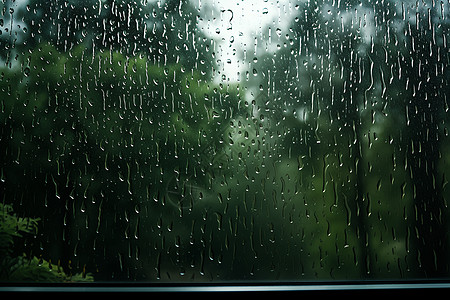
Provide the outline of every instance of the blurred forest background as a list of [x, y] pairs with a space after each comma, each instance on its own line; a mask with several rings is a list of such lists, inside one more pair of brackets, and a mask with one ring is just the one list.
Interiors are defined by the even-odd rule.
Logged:
[[[165, 0], [149, 1], [99, 0], [62, 1], [15, 0], [2, 2], [0, 24], [0, 188], [3, 213], [0, 233], [2, 256], [0, 275], [1, 281], [49, 280], [41, 277], [20, 277], [13, 271], [37, 258], [39, 267], [76, 274], [98, 281], [190, 282], [251, 280], [272, 281], [448, 278], [450, 274], [448, 184], [450, 162], [448, 133], [449, 61], [449, 0], [421, 1], [251, 1], [253, 9], [267, 15], [269, 4], [278, 8], [273, 21], [257, 29], [246, 45], [224, 38], [214, 24], [218, 20], [231, 26], [241, 12], [207, 1]], [[232, 58], [242, 64], [237, 80], [230, 80], [224, 68]], [[11, 220], [7, 212], [15, 215], [20, 226], [5, 226]], [[6, 234], [6, 228], [16, 228], [17, 233]]]

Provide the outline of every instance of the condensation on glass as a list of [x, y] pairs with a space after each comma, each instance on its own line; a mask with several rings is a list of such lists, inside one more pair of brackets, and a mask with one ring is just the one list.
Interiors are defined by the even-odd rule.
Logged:
[[450, 162], [449, 119], [449, 46], [450, 6], [448, 0], [418, 1], [322, 1], [264, 0], [237, 1], [211, 0], [95, 0], [73, 1], [4, 0], [0, 7], [0, 192], [0, 281], [5, 282], [174, 282], [287, 281], [292, 282], [448, 278], [450, 274], [448, 183]]

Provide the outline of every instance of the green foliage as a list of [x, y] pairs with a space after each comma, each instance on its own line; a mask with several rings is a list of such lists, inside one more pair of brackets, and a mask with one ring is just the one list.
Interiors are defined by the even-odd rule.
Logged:
[[[44, 219], [43, 234], [51, 236], [53, 242], [46, 241], [46, 248], [77, 262], [73, 265], [103, 265], [102, 272], [108, 273], [110, 269], [120, 273], [124, 265], [139, 269], [136, 273], [149, 273], [153, 268], [139, 265], [144, 262], [122, 254], [129, 252], [127, 244], [117, 241], [134, 237], [138, 246], [150, 251], [143, 256], [153, 260], [159, 250], [144, 247], [148, 241], [158, 241], [160, 233], [154, 230], [156, 219], [169, 220], [183, 214], [185, 209], [193, 214], [180, 221], [176, 233], [188, 231], [193, 219], [199, 219], [205, 206], [213, 207], [217, 198], [211, 196], [212, 178], [218, 177], [221, 169], [226, 170], [226, 161], [218, 160], [227, 151], [226, 132], [231, 120], [239, 114], [239, 90], [233, 85], [223, 86], [213, 83], [200, 70], [188, 70], [179, 63], [159, 65], [144, 55], [128, 56], [118, 51], [94, 51], [87, 45], [78, 45], [68, 52], [62, 52], [49, 43], [42, 43], [32, 51], [18, 58], [18, 65], [3, 70], [0, 88], [7, 95], [1, 101], [3, 110], [0, 114], [3, 133], [2, 142], [4, 178], [3, 186], [11, 198], [24, 198], [23, 209], [32, 211]], [[58, 239], [64, 235], [69, 243], [63, 243]], [[109, 249], [105, 256], [102, 249]]]
[[11, 255], [12, 247], [14, 243], [14, 238], [19, 237], [23, 237], [23, 233], [34, 233], [37, 229], [37, 224], [40, 219], [26, 218], [19, 217], [14, 214], [12, 206], [3, 204], [0, 203], [0, 257], [3, 257]]
[[20, 217], [15, 214], [11, 205], [0, 203], [0, 281], [15, 282], [70, 282], [93, 281], [92, 274], [80, 274], [70, 275], [64, 272], [61, 267], [43, 259], [36, 257], [29, 257], [25, 254], [21, 255], [15, 255], [14, 250], [15, 241], [20, 240], [27, 234], [32, 234], [37, 232], [39, 218], [24, 218]]
[[[417, 22], [414, 26], [394, 10], [395, 0], [379, 3], [347, 1], [344, 7], [330, 5], [327, 14], [323, 13], [325, 3], [307, 2], [299, 4], [288, 29], [273, 42], [283, 46], [271, 53], [261, 46], [257, 60], [249, 61], [258, 74], [250, 79], [249, 87], [261, 86], [268, 95], [264, 98], [254, 98], [258, 106], [274, 113], [268, 115], [269, 121], [285, 129], [278, 137], [276, 150], [282, 163], [288, 164], [291, 157], [298, 157], [300, 169], [289, 172], [289, 177], [301, 180], [285, 180], [286, 190], [298, 190], [293, 202], [305, 207], [299, 211], [307, 218], [299, 218], [303, 250], [311, 257], [320, 258], [320, 269], [316, 260], [305, 259], [304, 273], [321, 278], [346, 278], [355, 276], [362, 278], [416, 276], [422, 267], [427, 275], [448, 274], [448, 242], [442, 240], [448, 228], [445, 185], [438, 183], [440, 177], [444, 183], [449, 162], [441, 158], [448, 136], [444, 127], [448, 126], [447, 102], [448, 94], [448, 72], [444, 63], [449, 61], [444, 41], [450, 22], [432, 17], [441, 13], [433, 8], [417, 8]], [[353, 6], [352, 18], [366, 17], [366, 12], [390, 21], [384, 26], [373, 25], [373, 33], [363, 27], [356, 29], [341, 19], [342, 28], [337, 29], [338, 15]], [[262, 30], [261, 42], [263, 46], [270, 37], [270, 30]], [[269, 125], [266, 130], [279, 133], [276, 126]], [[436, 22], [433, 26], [424, 24], [432, 18]], [[297, 163], [291, 158], [291, 166]]]

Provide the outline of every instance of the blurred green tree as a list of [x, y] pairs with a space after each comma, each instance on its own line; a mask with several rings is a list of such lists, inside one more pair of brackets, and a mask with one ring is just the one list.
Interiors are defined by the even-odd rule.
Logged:
[[[225, 131], [237, 111], [240, 96], [237, 87], [212, 83], [210, 62], [206, 39], [196, 28], [194, 9], [188, 2], [168, 1], [163, 4], [132, 5], [118, 1], [54, 2], [50, 6], [33, 0], [26, 9], [29, 13], [24, 18], [29, 29], [29, 39], [14, 48], [18, 55], [1, 69], [2, 78], [0, 88], [4, 96], [1, 101], [2, 190], [5, 199], [19, 211], [42, 219], [40, 234], [35, 241], [35, 249], [44, 248], [44, 255], [77, 269], [91, 268], [99, 279], [141, 279], [161, 276], [158, 270], [163, 262], [170, 271], [178, 265], [163, 255], [170, 247], [165, 240], [177, 241], [175, 234], [188, 241], [192, 220], [205, 213], [197, 203], [210, 202], [211, 179], [218, 175], [219, 166], [214, 162], [215, 156], [224, 147]], [[205, 250], [192, 248], [189, 255], [196, 258]], [[180, 218], [187, 211], [192, 215]]]
[[445, 182], [444, 161], [441, 157], [445, 136], [447, 83], [445, 64], [447, 54], [445, 40], [448, 33], [448, 23], [442, 7], [407, 3], [399, 4], [387, 1], [381, 3], [345, 1], [335, 5], [321, 1], [300, 3], [295, 6], [291, 23], [284, 27], [276, 28], [271, 24], [257, 41], [260, 47], [249, 65], [256, 76], [250, 78], [248, 85], [254, 90], [256, 106], [266, 116], [267, 132], [276, 137], [277, 161], [289, 162], [297, 158], [300, 172], [290, 172], [291, 186], [300, 181], [303, 186], [291, 201], [309, 214], [315, 214], [316, 225], [305, 217], [298, 229], [309, 234], [312, 241], [303, 242], [307, 255], [314, 253], [313, 257], [320, 257], [320, 267], [312, 264], [303, 272], [322, 278], [375, 278], [417, 276], [439, 277], [445, 274], [448, 265], [447, 244], [444, 232], [446, 227], [443, 188]]

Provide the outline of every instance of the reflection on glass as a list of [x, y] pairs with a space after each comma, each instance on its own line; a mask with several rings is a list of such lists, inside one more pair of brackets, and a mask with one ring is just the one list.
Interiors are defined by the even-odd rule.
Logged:
[[1, 3], [0, 34], [1, 51], [0, 84], [1, 159], [0, 278], [2, 282], [101, 282], [122, 281], [155, 282], [304, 281], [449, 278], [448, 170], [450, 165], [448, 128], [449, 1], [230, 1], [114, 0], [55, 1], [20, 0]]

